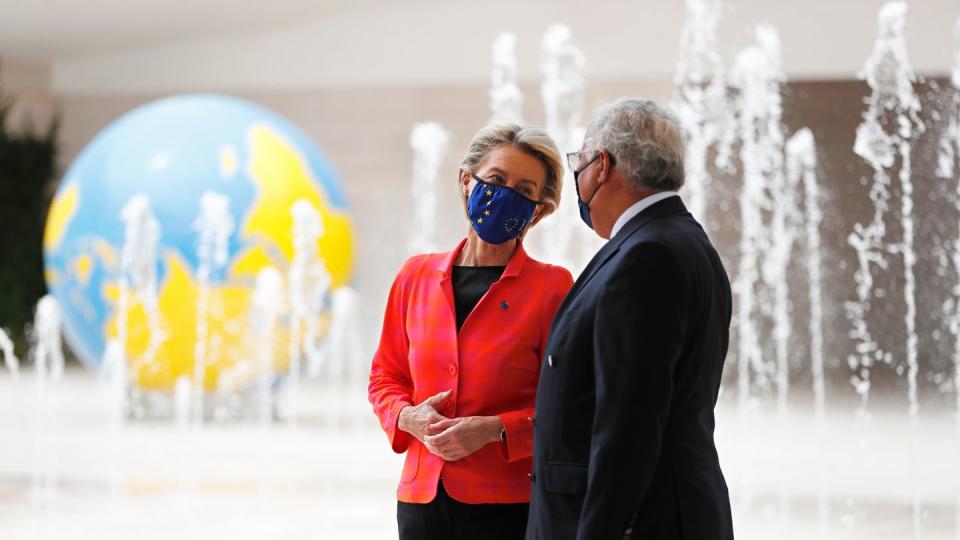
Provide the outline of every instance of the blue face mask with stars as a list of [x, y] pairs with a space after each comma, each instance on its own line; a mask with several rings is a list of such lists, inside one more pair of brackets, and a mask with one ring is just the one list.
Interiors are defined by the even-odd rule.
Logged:
[[468, 199], [467, 212], [472, 226], [482, 240], [491, 244], [501, 244], [518, 237], [531, 222], [536, 208], [541, 202], [532, 200], [507, 186], [489, 183], [470, 172], [472, 178], [477, 182]]

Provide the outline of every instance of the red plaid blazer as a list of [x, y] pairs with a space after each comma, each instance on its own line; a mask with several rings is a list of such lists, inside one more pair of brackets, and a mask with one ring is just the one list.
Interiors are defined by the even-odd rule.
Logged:
[[[553, 316], [574, 281], [567, 270], [530, 259], [519, 243], [500, 279], [491, 286], [457, 333], [451, 276], [453, 263], [465, 243], [465, 239], [452, 252], [414, 256], [403, 265], [390, 290], [379, 346], [373, 358], [369, 381], [369, 399], [395, 452], [407, 454], [397, 494], [400, 502], [423, 503], [433, 501], [441, 475], [449, 495], [465, 503], [517, 503], [529, 501], [531, 488], [528, 476], [532, 468], [533, 410], [541, 360]], [[429, 452], [419, 441], [396, 427], [400, 409], [452, 388], [451, 410], [438, 411], [448, 417], [479, 416], [499, 416], [506, 430], [506, 444], [492, 443], [460, 461], [446, 462]]]

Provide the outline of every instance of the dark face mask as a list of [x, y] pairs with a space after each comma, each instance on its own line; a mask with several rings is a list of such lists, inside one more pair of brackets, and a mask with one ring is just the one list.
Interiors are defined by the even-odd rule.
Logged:
[[573, 171], [575, 186], [578, 198], [579, 213], [582, 220], [589, 228], [593, 229], [592, 218], [590, 214], [589, 206], [603, 184], [600, 184], [587, 201], [583, 201], [580, 193], [578, 180], [580, 173], [596, 161], [600, 156], [601, 152], [597, 152], [595, 156], [583, 166], [578, 169]]
[[477, 182], [468, 199], [467, 212], [472, 226], [482, 240], [491, 244], [501, 244], [518, 237], [531, 222], [537, 206], [545, 203], [530, 199], [513, 189], [506, 186], [487, 182], [470, 172], [472, 178]]

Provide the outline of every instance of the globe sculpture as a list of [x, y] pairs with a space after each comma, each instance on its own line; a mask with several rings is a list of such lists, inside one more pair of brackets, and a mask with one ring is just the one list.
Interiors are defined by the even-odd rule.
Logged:
[[[97, 369], [112, 354], [123, 359], [125, 376], [134, 388], [166, 392], [182, 379], [209, 390], [223, 387], [229, 373], [231, 384], [249, 383], [264, 369], [280, 375], [288, 370], [292, 357], [300, 358], [321, 342], [330, 317], [329, 295], [349, 282], [354, 256], [354, 240], [345, 198], [332, 166], [310, 140], [290, 123], [263, 108], [238, 99], [211, 95], [186, 95], [157, 100], [131, 111], [109, 125], [79, 155], [67, 171], [48, 213], [44, 242], [46, 283], [62, 307], [64, 333], [71, 348], [84, 364]], [[307, 233], [298, 214], [315, 217]], [[264, 324], [269, 305], [278, 313]], [[257, 282], [276, 285], [260, 291]]]

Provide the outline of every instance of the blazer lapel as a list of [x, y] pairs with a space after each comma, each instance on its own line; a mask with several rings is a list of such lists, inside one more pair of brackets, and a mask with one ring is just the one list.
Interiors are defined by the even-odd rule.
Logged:
[[464, 238], [460, 243], [441, 260], [437, 268], [440, 274], [439, 285], [447, 306], [447, 316], [444, 321], [447, 331], [453, 334], [453, 342], [456, 342], [457, 329], [456, 328], [456, 316], [455, 301], [452, 286], [452, 270], [456, 259], [466, 242]]

